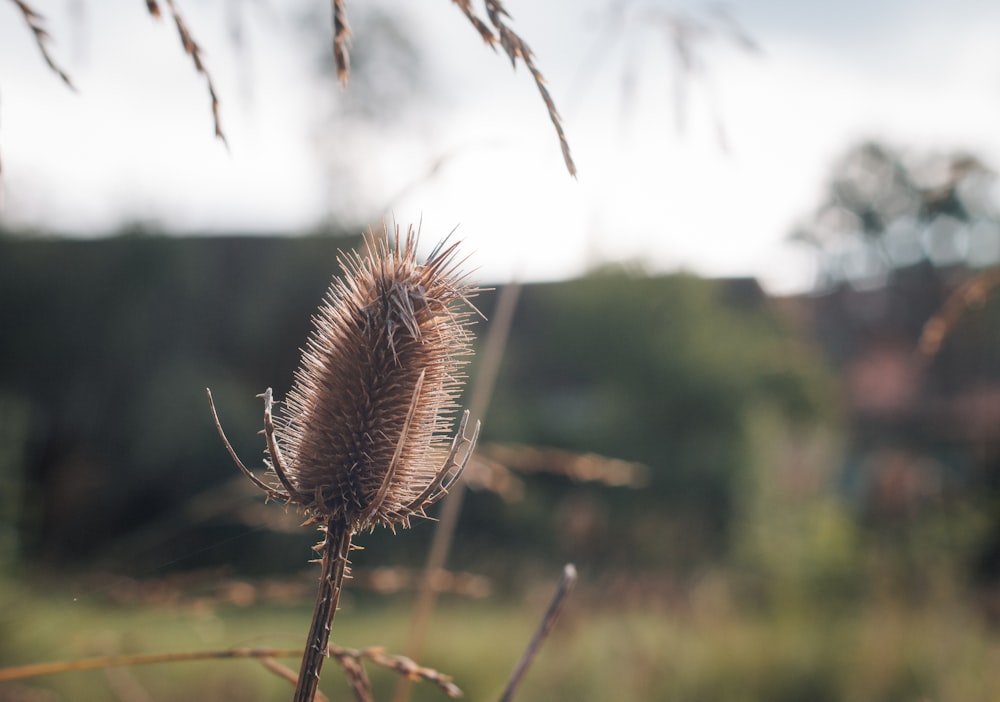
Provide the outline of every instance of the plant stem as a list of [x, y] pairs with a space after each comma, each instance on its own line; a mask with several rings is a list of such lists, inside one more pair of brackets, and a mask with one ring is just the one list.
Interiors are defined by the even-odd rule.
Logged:
[[293, 702], [313, 702], [319, 682], [321, 668], [326, 657], [332, 624], [335, 616], [348, 563], [348, 558], [353, 532], [351, 527], [339, 521], [331, 520], [325, 526], [325, 539], [319, 548], [320, 554], [321, 572], [317, 597], [310, 628], [304, 651]]
[[511, 702], [528, 668], [538, 653], [542, 645], [558, 619], [564, 605], [577, 580], [577, 572], [575, 566], [567, 563], [564, 568], [556, 591], [545, 614], [528, 646], [515, 667], [498, 702]]
[[[434, 532], [422, 575], [405, 653], [411, 660], [420, 658], [434, 609], [437, 594], [432, 584], [437, 573], [445, 567], [459, 519], [464, 498], [465, 482], [459, 482], [450, 489], [444, 503]], [[522, 288], [521, 284], [514, 282], [503, 286], [500, 290], [493, 317], [485, 343], [480, 368], [472, 393], [470, 408], [472, 416], [484, 418], [490, 402], [508, 339], [516, 307]], [[408, 702], [413, 681], [407, 677], [401, 677], [394, 692], [394, 702]]]

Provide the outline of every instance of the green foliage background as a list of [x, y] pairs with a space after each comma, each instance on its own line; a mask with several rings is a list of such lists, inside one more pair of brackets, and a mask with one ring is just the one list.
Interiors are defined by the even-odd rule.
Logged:
[[[197, 494], [234, 476], [205, 411], [204, 387], [212, 386], [230, 437], [249, 462], [260, 453], [258, 392], [273, 385], [279, 398], [288, 387], [313, 311], [336, 268], [336, 250], [357, 240], [320, 235], [290, 239], [249, 238], [173, 239], [136, 232], [103, 241], [4, 240], [0, 254], [0, 322], [8, 336], [0, 351], [0, 393], [8, 412], [22, 416], [21, 465], [5, 464], [5, 476], [23, 486], [16, 531], [20, 534], [19, 560], [62, 566], [104, 557], [117, 567], [151, 566], [186, 556], [219, 537], [217, 525], [175, 525], [184, 532], [155, 557], [118, 548], [125, 534], [164, 517]], [[817, 355], [782, 329], [755, 285], [711, 282], [684, 275], [649, 279], [608, 270], [580, 281], [528, 286], [520, 302], [496, 397], [485, 423], [484, 439], [599, 453], [648, 465], [650, 481], [643, 490], [577, 487], [560, 480], [538, 478], [521, 504], [503, 505], [492, 495], [475, 495], [462, 529], [468, 544], [507, 547], [515, 554], [559, 561], [571, 556], [608, 567], [688, 566], [725, 552], [734, 504], [734, 486], [752, 458], [746, 423], [759, 406], [772, 406], [787, 420], [801, 425], [834, 415], [830, 381]], [[610, 531], [572, 554], [563, 553], [551, 519], [563, 498], [584, 495], [601, 503]], [[496, 294], [488, 291], [475, 301], [489, 316]], [[268, 570], [268, 558], [255, 549], [251, 570]], [[680, 540], [651, 537], [663, 529], [685, 534]], [[395, 541], [377, 535], [380, 554]], [[231, 563], [240, 546], [219, 556]], [[416, 550], [408, 543], [394, 549], [403, 554]]]
[[[482, 441], [536, 445], [611, 456], [647, 465], [649, 482], [639, 489], [575, 483], [556, 476], [526, 475], [523, 497], [508, 502], [489, 492], [469, 492], [450, 566], [489, 575], [495, 587], [490, 601], [444, 600], [424, 662], [454, 675], [473, 700], [495, 697], [539, 614], [561, 563], [575, 561], [583, 577], [571, 607], [519, 699], [940, 700], [987, 700], [996, 697], [998, 640], [988, 624], [969, 573], [992, 523], [988, 495], [947, 501], [891, 528], [866, 522], [840, 486], [847, 433], [836, 378], [817, 349], [789, 328], [753, 281], [710, 281], [683, 274], [652, 278], [618, 267], [582, 279], [524, 287]], [[289, 386], [312, 312], [336, 270], [336, 252], [359, 241], [326, 233], [296, 238], [169, 238], [134, 230], [112, 238], [89, 242], [0, 237], [0, 482], [0, 546], [6, 575], [0, 588], [0, 666], [115, 651], [186, 650], [237, 645], [297, 646], [309, 604], [206, 605], [193, 591], [180, 602], [149, 608], [112, 603], [106, 573], [154, 582], [168, 574], [218, 567], [237, 581], [305, 572], [314, 535], [308, 528], [288, 533], [243, 524], [233, 515], [261, 498], [244, 490], [211, 425], [203, 388], [212, 386], [230, 438], [250, 465], [262, 456], [260, 390], [271, 385], [280, 397]], [[285, 687], [247, 662], [136, 671], [156, 699], [283, 699]], [[342, 645], [403, 647], [410, 603], [404, 594], [391, 601], [350, 587], [337, 626]], [[422, 523], [407, 532], [363, 534], [355, 568], [422, 564], [431, 528]], [[71, 698], [105, 698], [109, 683], [94, 673], [29, 684]], [[490, 317], [498, 294], [487, 290], [475, 302]], [[385, 696], [393, 680], [376, 676], [376, 690]], [[425, 687], [416, 699], [439, 699], [439, 692]], [[340, 683], [331, 674], [323, 686], [334, 695]]]

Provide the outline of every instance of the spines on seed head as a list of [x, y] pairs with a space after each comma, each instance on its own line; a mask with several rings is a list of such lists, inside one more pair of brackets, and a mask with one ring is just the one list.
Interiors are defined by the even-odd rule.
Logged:
[[438, 477], [440, 465], [449, 445], [447, 434], [453, 420], [471, 346], [469, 327], [474, 310], [468, 299], [477, 292], [459, 271], [455, 245], [439, 247], [423, 265], [416, 260], [416, 237], [411, 227], [403, 237], [396, 228], [392, 247], [387, 238], [367, 238], [364, 252], [347, 254], [340, 261], [345, 274], [334, 281], [313, 320], [313, 329], [304, 348], [292, 390], [288, 394], [277, 434], [288, 476], [304, 505], [313, 515], [338, 518], [355, 527], [404, 524], [422, 507], [413, 503]]

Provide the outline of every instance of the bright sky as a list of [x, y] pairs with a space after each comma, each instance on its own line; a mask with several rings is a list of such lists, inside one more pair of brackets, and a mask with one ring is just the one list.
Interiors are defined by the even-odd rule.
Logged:
[[[225, 232], [300, 233], [327, 218], [395, 216], [402, 223], [422, 219], [426, 247], [457, 226], [483, 281], [565, 278], [607, 261], [635, 261], [653, 272], [683, 268], [710, 275], [757, 275], [775, 292], [799, 289], [810, 281], [809, 260], [783, 241], [820, 200], [831, 165], [853, 143], [870, 137], [907, 150], [971, 150], [1000, 169], [1000, 4], [983, 0], [845, 0], [839, 3], [733, 0], [727, 9], [764, 51], [748, 54], [718, 34], [699, 45], [704, 71], [689, 83], [678, 127], [677, 73], [659, 21], [669, 11], [712, 24], [711, 5], [691, 2], [630, 2], [620, 24], [613, 21], [613, 0], [505, 0], [515, 29], [533, 49], [563, 118], [580, 175], [575, 181], [565, 172], [554, 133], [528, 72], [487, 49], [452, 1], [347, 3], [358, 57], [366, 47], [363, 17], [371, 5], [401, 18], [399, 25], [421, 52], [427, 97], [398, 101], [403, 114], [391, 124], [352, 129], [330, 117], [330, 102], [344, 98], [313, 80], [328, 29], [329, 1], [177, 0], [217, 86], [230, 151], [214, 140], [206, 85], [195, 73], [168, 20], [152, 21], [141, 0], [33, 0], [53, 38], [51, 51], [80, 89], [71, 93], [45, 66], [14, 4], [0, 0], [0, 141], [4, 194], [0, 223], [45, 227], [85, 236], [107, 233], [127, 221], [150, 221], [179, 233]], [[241, 7], [246, 50], [233, 43], [226, 18]], [[309, 7], [317, 14], [314, 42], [307, 41], [301, 25]], [[321, 142], [336, 148], [336, 178], [319, 154]], [[716, 122], [723, 123], [729, 150], [720, 148]], [[447, 156], [433, 176], [426, 177], [432, 162]]]

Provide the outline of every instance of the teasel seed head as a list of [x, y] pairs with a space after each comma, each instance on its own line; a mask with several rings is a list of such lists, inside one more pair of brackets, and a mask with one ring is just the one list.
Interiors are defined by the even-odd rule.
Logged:
[[[274, 442], [269, 442], [270, 463], [284, 468], [289, 496], [318, 521], [339, 521], [356, 530], [380, 524], [392, 527], [404, 525], [445, 491], [455, 469], [460, 471], [476, 439], [464, 439], [465, 419], [453, 444], [448, 437], [464, 380], [463, 369], [472, 350], [469, 326], [476, 311], [468, 300], [478, 292], [459, 269], [455, 245], [438, 247], [422, 265], [416, 259], [417, 237], [411, 226], [403, 237], [396, 226], [392, 238], [367, 236], [364, 252], [341, 255], [343, 277], [335, 279], [317, 313], [293, 385], [274, 428]], [[456, 457], [456, 448], [465, 449], [463, 458]]]

